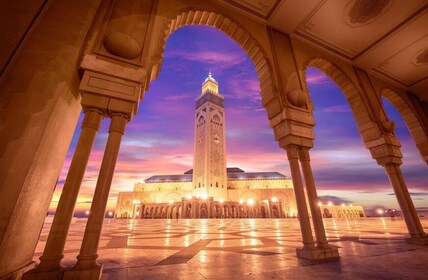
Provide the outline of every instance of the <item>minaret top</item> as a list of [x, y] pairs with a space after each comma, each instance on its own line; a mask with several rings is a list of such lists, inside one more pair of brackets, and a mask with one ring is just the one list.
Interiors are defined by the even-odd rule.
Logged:
[[213, 77], [211, 72], [210, 70], [208, 76], [205, 80], [202, 85], [202, 91], [201, 93], [202, 95], [208, 91], [213, 93], [218, 94], [218, 83]]
[[206, 83], [209, 79], [210, 80], [214, 82], [217, 83], [217, 82], [213, 77], [211, 72], [210, 70], [208, 76], [205, 80]]

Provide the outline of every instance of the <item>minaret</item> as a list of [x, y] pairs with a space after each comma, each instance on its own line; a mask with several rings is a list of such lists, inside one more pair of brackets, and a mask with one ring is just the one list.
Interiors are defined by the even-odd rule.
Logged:
[[196, 100], [195, 125], [194, 154], [193, 173], [193, 186], [195, 195], [212, 197], [217, 201], [222, 200], [227, 200], [227, 185], [226, 162], [225, 130], [224, 97], [218, 93], [218, 83], [212, 76], [211, 71], [203, 83], [201, 95]]

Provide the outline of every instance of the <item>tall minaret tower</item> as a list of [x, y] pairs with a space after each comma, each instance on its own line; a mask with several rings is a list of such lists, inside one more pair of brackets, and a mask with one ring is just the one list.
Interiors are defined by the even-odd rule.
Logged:
[[227, 184], [226, 161], [225, 130], [224, 97], [218, 93], [218, 83], [212, 76], [211, 71], [203, 83], [201, 95], [196, 100], [195, 127], [194, 152], [193, 175], [193, 187], [196, 195], [202, 196], [207, 195], [218, 201], [222, 199], [227, 201]]

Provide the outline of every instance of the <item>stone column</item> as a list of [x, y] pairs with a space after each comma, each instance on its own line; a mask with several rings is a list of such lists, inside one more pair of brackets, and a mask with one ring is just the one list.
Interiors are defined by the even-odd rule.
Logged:
[[329, 248], [325, 232], [324, 226], [320, 209], [318, 205], [318, 197], [313, 176], [310, 160], [309, 149], [307, 148], [299, 148], [299, 157], [301, 164], [307, 192], [314, 228], [318, 248]]
[[80, 253], [77, 257], [78, 260], [76, 264], [71, 270], [64, 273], [64, 279], [99, 279], [102, 271], [102, 265], [97, 263], [97, 252], [103, 223], [104, 219], [106, 206], [113, 176], [122, 137], [124, 133], [126, 125], [129, 119], [127, 115], [116, 113], [111, 114], [111, 121], [109, 129], [109, 134], [97, 183], [82, 243]]
[[40, 258], [41, 262], [35, 269], [28, 272], [24, 275], [24, 279], [38, 279], [48, 278], [50, 274], [58, 273], [66, 268], [61, 265], [61, 261], [64, 256], [63, 253], [77, 198], [92, 147], [103, 116], [103, 114], [100, 110], [89, 108], [84, 110], [84, 117], [81, 128], [82, 128], [80, 135], [71, 163], [58, 205], [43, 254]]
[[417, 243], [428, 244], [428, 240], [426, 235], [423, 229], [412, 201], [403, 177], [399, 164], [393, 163], [386, 163], [384, 167], [393, 188], [406, 223], [410, 236], [411, 237], [405, 240], [410, 243]]
[[[290, 165], [290, 167], [296, 200], [297, 207], [302, 236], [303, 250], [314, 250], [315, 248], [309, 217], [302, 180], [300, 170], [298, 159], [299, 158], [297, 146], [291, 145], [286, 147], [287, 154]], [[298, 255], [299, 257], [299, 250]]]

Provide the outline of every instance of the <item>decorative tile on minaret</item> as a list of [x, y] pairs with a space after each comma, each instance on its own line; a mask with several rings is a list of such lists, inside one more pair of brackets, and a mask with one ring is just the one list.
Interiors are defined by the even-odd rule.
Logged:
[[195, 125], [193, 184], [195, 195], [212, 197], [216, 200], [227, 200], [227, 184], [226, 161], [225, 128], [224, 97], [218, 91], [218, 83], [212, 76], [211, 71], [203, 83], [201, 95], [196, 100]]

